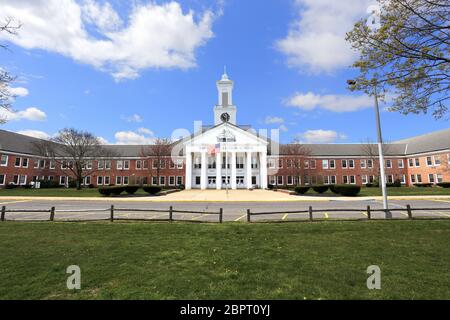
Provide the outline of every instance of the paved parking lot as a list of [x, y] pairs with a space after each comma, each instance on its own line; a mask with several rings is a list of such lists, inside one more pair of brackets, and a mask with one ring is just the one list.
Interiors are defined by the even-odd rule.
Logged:
[[[19, 212], [6, 212], [5, 216], [6, 220], [49, 220], [49, 212], [20, 212], [20, 210], [49, 210], [53, 205], [55, 209], [55, 221], [70, 220], [87, 220], [109, 219], [111, 204], [115, 207], [114, 218], [139, 219], [168, 219], [170, 213], [166, 212], [171, 205], [175, 211], [198, 211], [204, 214], [174, 212], [173, 219], [180, 220], [205, 221], [210, 222], [218, 221], [218, 215], [213, 214], [223, 208], [223, 221], [245, 222], [247, 209], [254, 213], [261, 212], [281, 212], [277, 214], [252, 216], [252, 221], [271, 220], [288, 221], [298, 219], [309, 219], [308, 213], [291, 213], [291, 211], [306, 210], [311, 206], [320, 212], [313, 212], [314, 219], [362, 219], [367, 218], [366, 209], [368, 205], [374, 210], [383, 208], [380, 200], [343, 201], [266, 202], [146, 202], [132, 201], [128, 202], [118, 201], [74, 200], [44, 200], [36, 198], [32, 200], [0, 200], [0, 206], [6, 206], [7, 210], [19, 210]], [[392, 212], [394, 218], [407, 218], [406, 204], [410, 204], [412, 208], [435, 208], [435, 210], [413, 211], [413, 217], [420, 217], [450, 218], [450, 204], [450, 200], [390, 200], [390, 208], [404, 210]], [[372, 212], [372, 219], [383, 218], [383, 212]], [[356, 209], [356, 212], [333, 212], [332, 209]], [[139, 212], [133, 212], [134, 209], [145, 210]]]

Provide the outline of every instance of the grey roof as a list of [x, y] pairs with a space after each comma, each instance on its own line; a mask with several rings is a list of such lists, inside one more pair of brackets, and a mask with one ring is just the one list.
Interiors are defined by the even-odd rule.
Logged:
[[401, 143], [406, 144], [405, 154], [412, 154], [443, 150], [450, 149], [450, 128], [438, 131], [406, 139], [400, 140], [393, 143]]
[[[389, 156], [402, 156], [412, 154], [450, 149], [450, 128], [444, 130], [438, 131], [423, 135], [393, 142], [385, 146], [385, 154]], [[368, 154], [367, 148], [370, 147], [372, 155], [377, 155], [377, 149], [376, 144], [369, 145], [365, 144], [303, 144], [302, 148], [306, 149], [308, 153], [313, 156], [337, 156], [363, 156]], [[43, 140], [12, 132], [0, 129], [0, 150], [11, 152], [33, 155], [37, 155], [35, 144]], [[152, 145], [105, 145], [104, 148], [108, 149], [117, 156], [124, 157], [140, 157], [143, 149], [148, 150]], [[278, 147], [281, 155], [289, 154], [291, 144], [283, 144]], [[238, 126], [245, 130], [249, 126]], [[181, 142], [177, 141], [174, 145]]]

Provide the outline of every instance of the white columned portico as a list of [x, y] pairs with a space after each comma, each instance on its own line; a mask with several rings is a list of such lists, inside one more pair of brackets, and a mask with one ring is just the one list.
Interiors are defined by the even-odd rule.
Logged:
[[261, 152], [260, 155], [260, 173], [261, 189], [267, 189], [268, 185], [267, 184], [267, 155], [265, 152]]
[[237, 190], [236, 177], [236, 151], [232, 151], [231, 154], [231, 189], [235, 190], [236, 188]]
[[192, 154], [190, 150], [186, 150], [186, 159], [185, 163], [186, 169], [185, 184], [185, 188], [189, 190], [190, 189], [192, 189]]
[[252, 167], [251, 169], [252, 161], [252, 154], [251, 152], [247, 152], [246, 155], [247, 155], [246, 168], [246, 175], [247, 189], [251, 189], [252, 187]]
[[207, 155], [206, 151], [202, 151], [201, 154], [201, 189], [204, 190], [207, 188], [208, 179], [207, 178], [207, 168], [208, 164], [207, 163]]
[[221, 189], [222, 185], [222, 173], [221, 175], [222, 169], [222, 156], [221, 152], [217, 152], [219, 153], [216, 153], [216, 189], [219, 190]]

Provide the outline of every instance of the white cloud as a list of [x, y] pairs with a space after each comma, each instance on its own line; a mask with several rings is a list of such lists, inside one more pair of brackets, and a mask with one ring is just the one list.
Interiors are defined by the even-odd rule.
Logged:
[[281, 126], [280, 124], [279, 130], [283, 132], [287, 132], [288, 130], [287, 125], [286, 127], [283, 123]]
[[142, 70], [150, 68], [173, 68], [188, 69], [196, 66], [195, 51], [213, 36], [212, 24], [216, 16], [212, 11], [206, 10], [201, 13], [192, 11], [184, 12], [177, 1], [161, 4], [136, 2], [133, 6], [127, 22], [123, 22], [117, 13], [107, 1], [102, 5], [89, 0], [80, 1], [70, 0], [1, 0], [2, 17], [16, 17], [23, 25], [17, 37], [1, 32], [0, 39], [7, 40], [26, 49], [40, 49], [55, 52], [109, 73], [117, 80], [137, 78]]
[[100, 144], [104, 144], [105, 145], [109, 144], [108, 140], [100, 136], [96, 138], [99, 140]]
[[116, 144], [123, 145], [132, 145], [149, 144], [153, 144], [155, 140], [155, 138], [152, 131], [144, 128], [139, 128], [138, 132], [130, 131], [120, 131], [115, 133]]
[[265, 119], [265, 123], [268, 124], [280, 124], [284, 123], [284, 119], [280, 117], [272, 116], [267, 116]]
[[330, 130], [325, 130], [319, 129], [317, 130], [309, 130], [303, 133], [301, 133], [297, 135], [297, 139], [302, 143], [332, 143], [339, 139], [341, 140], [346, 139], [346, 135], [344, 134], [337, 133], [336, 131]]
[[369, 6], [375, 2], [375, 0], [341, 0], [337, 1], [323, 0], [296, 0], [295, 6], [299, 13], [298, 19], [292, 23], [286, 37], [276, 42], [276, 48], [286, 55], [290, 66], [295, 67], [303, 71], [307, 71], [315, 73], [324, 72], [331, 72], [339, 68], [349, 66], [353, 63], [356, 54], [345, 40], [345, 33], [351, 30], [356, 21], [367, 16], [366, 12]]
[[24, 97], [28, 95], [29, 93], [28, 89], [27, 89], [23, 87], [10, 87], [9, 89], [8, 87], [8, 91], [14, 96], [20, 97]]
[[123, 117], [122, 118], [122, 119], [128, 122], [139, 123], [143, 122], [143, 118], [140, 115], [136, 114], [132, 114], [134, 115]]
[[310, 92], [306, 93], [296, 93], [290, 98], [285, 100], [284, 104], [291, 107], [295, 107], [303, 110], [310, 111], [319, 108], [334, 112], [351, 112], [372, 107], [373, 105], [373, 99], [366, 95], [361, 95], [357, 96], [353, 95], [322, 95]]
[[36, 130], [20, 130], [22, 131], [17, 131], [17, 133], [33, 137], [47, 140], [51, 138], [51, 136], [47, 133], [42, 131]]
[[21, 120], [23, 119], [33, 121], [42, 121], [46, 120], [47, 116], [46, 113], [39, 109], [34, 107], [30, 107], [22, 111], [12, 111], [1, 108], [0, 109], [0, 117], [1, 119], [5, 119], [6, 121], [17, 120]]

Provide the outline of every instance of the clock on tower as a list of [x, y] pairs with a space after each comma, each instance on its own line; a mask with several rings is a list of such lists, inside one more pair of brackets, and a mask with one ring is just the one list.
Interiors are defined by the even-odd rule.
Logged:
[[217, 81], [218, 97], [218, 104], [214, 108], [214, 124], [218, 125], [222, 123], [230, 123], [236, 125], [236, 107], [233, 103], [232, 90], [233, 92], [233, 81], [229, 79], [225, 70], [221, 80]]
[[229, 122], [230, 118], [230, 115], [229, 114], [225, 112], [226, 113], [222, 113], [221, 116], [221, 118], [222, 122]]

